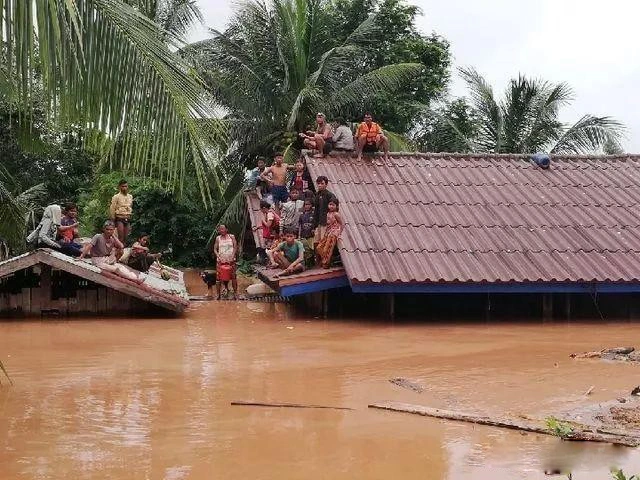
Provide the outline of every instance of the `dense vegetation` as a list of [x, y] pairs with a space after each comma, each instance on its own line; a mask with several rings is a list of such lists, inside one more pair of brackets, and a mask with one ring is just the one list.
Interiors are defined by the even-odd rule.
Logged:
[[184, 42], [188, 30], [201, 19], [196, 0], [52, 0], [48, 2], [12, 0], [0, 3], [0, 12], [13, 28], [0, 30], [3, 59], [0, 70], [0, 243], [19, 253], [29, 220], [36, 220], [44, 206], [53, 202], [78, 201], [85, 235], [94, 232], [104, 220], [109, 199], [120, 177], [129, 178], [136, 199], [134, 233], [151, 232], [156, 249], [172, 251], [167, 260], [182, 265], [201, 265], [207, 262], [206, 246], [217, 220], [239, 219], [243, 210], [241, 192], [243, 171], [259, 156], [270, 156], [275, 150], [297, 148], [296, 132], [312, 122], [317, 111], [357, 122], [365, 110], [372, 110], [397, 145], [423, 151], [554, 152], [619, 151], [620, 125], [608, 117], [585, 116], [573, 126], [558, 122], [558, 111], [573, 98], [566, 84], [555, 85], [521, 76], [511, 82], [503, 99], [496, 99], [490, 86], [472, 68], [461, 72], [469, 87], [469, 98], [447, 98], [451, 59], [447, 40], [434, 33], [426, 34], [415, 28], [419, 8], [399, 0], [252, 0], [239, 4], [225, 31], [211, 31], [211, 38], [187, 46]]

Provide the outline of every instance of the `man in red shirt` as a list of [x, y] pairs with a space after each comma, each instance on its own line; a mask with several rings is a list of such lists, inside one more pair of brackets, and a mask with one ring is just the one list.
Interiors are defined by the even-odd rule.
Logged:
[[357, 160], [360, 161], [363, 152], [370, 153], [376, 153], [381, 147], [384, 152], [384, 157], [388, 162], [389, 146], [389, 140], [384, 134], [379, 124], [373, 122], [372, 116], [368, 111], [364, 116], [364, 121], [359, 125], [356, 133], [357, 141]]

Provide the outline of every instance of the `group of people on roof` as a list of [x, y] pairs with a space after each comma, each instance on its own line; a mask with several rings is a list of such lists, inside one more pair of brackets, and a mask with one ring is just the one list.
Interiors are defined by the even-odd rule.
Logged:
[[314, 156], [319, 159], [332, 152], [351, 153], [355, 151], [359, 162], [363, 153], [374, 153], [382, 150], [387, 161], [390, 147], [389, 140], [378, 123], [374, 122], [371, 113], [367, 112], [364, 116], [363, 120], [353, 132], [344, 119], [339, 117], [332, 123], [328, 122], [324, 114], [319, 112], [316, 116], [316, 126], [314, 130], [310, 128], [306, 131], [299, 134], [305, 147], [316, 152]]
[[137, 283], [143, 283], [144, 277], [140, 274], [148, 271], [153, 263], [161, 257], [160, 253], [151, 254], [149, 248], [150, 236], [143, 232], [131, 246], [127, 247], [133, 211], [133, 196], [129, 193], [127, 180], [120, 180], [117, 192], [112, 198], [109, 210], [109, 219], [105, 221], [101, 232], [88, 239], [81, 239], [79, 232], [78, 207], [73, 203], [67, 203], [62, 207], [56, 204], [50, 205], [45, 208], [42, 219], [38, 225], [26, 239], [31, 246], [51, 248], [72, 257], [76, 257], [82, 260], [86, 257], [90, 258], [92, 263], [101, 269], [110, 272]]

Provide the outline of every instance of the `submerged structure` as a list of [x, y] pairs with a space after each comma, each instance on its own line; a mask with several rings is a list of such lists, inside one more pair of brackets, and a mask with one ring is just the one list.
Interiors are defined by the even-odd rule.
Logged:
[[118, 314], [135, 314], [180, 313], [189, 305], [188, 297], [182, 274], [179, 270], [162, 267], [171, 277], [167, 280], [162, 279], [160, 268], [155, 264], [145, 277], [144, 283], [139, 284], [102, 270], [87, 261], [75, 259], [50, 249], [40, 249], [0, 262], [0, 316], [21, 316], [95, 314], [105, 315]]
[[[340, 211], [346, 225], [338, 246], [344, 273], [329, 280], [308, 272], [299, 276], [305, 287], [293, 287], [295, 276], [287, 277], [286, 285], [270, 284], [292, 294], [339, 289], [340, 294], [373, 295], [383, 299], [388, 312], [395, 312], [397, 299], [410, 299], [412, 295], [467, 294], [469, 301], [477, 300], [490, 308], [492, 295], [539, 294], [542, 310], [549, 313], [560, 300], [557, 294], [570, 295], [627, 294], [640, 292], [640, 217], [637, 212], [640, 202], [640, 156], [552, 156], [546, 165], [527, 155], [444, 154], [416, 154], [392, 153], [388, 162], [380, 156], [366, 157], [359, 163], [349, 155], [334, 155], [321, 159], [307, 158], [307, 166], [313, 179], [322, 174], [330, 178], [329, 189], [340, 199]], [[571, 309], [571, 298], [566, 296], [560, 301], [563, 309]], [[254, 211], [251, 216], [253, 227], [260, 225]]]

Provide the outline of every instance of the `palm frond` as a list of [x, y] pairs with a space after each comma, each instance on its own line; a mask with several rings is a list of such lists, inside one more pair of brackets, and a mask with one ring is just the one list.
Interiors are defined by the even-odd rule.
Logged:
[[526, 153], [536, 153], [549, 145], [550, 141], [556, 141], [558, 137], [557, 131], [561, 128], [561, 124], [557, 118], [560, 107], [564, 106], [570, 103], [573, 98], [573, 92], [567, 83], [560, 83], [543, 89], [532, 103], [531, 112], [532, 120], [530, 123], [530, 128], [522, 134], [523, 138], [521, 144], [521, 152]]
[[481, 75], [474, 68], [462, 68], [458, 71], [469, 89], [471, 102], [477, 113], [479, 121], [479, 128], [478, 137], [475, 143], [477, 147], [486, 151], [500, 152], [502, 147], [503, 117], [499, 106], [494, 97], [493, 91], [491, 87]]
[[619, 146], [619, 142], [623, 135], [624, 131], [622, 124], [610, 117], [598, 117], [589, 115], [585, 115], [562, 134], [551, 150], [551, 154], [580, 154], [591, 153], [595, 151], [602, 151], [607, 144], [611, 144]]
[[415, 75], [421, 72], [423, 67], [421, 64], [405, 63], [385, 66], [367, 73], [335, 92], [330, 97], [328, 102], [331, 108], [335, 110], [339, 110], [348, 106], [361, 106], [381, 92], [393, 92], [408, 81]]
[[193, 160], [202, 189], [206, 189], [202, 153], [210, 139], [197, 128], [196, 120], [213, 116], [212, 106], [200, 81], [194, 77], [186, 62], [171, 52], [170, 45], [175, 39], [137, 9], [121, 0], [52, 0], [47, 2], [32, 0], [3, 0], [0, 5], [6, 26], [0, 30], [0, 41], [5, 47], [8, 77], [15, 80], [17, 95], [27, 105], [35, 93], [36, 83], [33, 77], [38, 70], [48, 101], [47, 109], [50, 116], [65, 125], [78, 125], [87, 130], [104, 132], [105, 136], [86, 135], [84, 144], [91, 149], [98, 150], [105, 145], [114, 147], [109, 153], [111, 160], [127, 168], [146, 171], [179, 185], [184, 179], [186, 152], [195, 151]]

